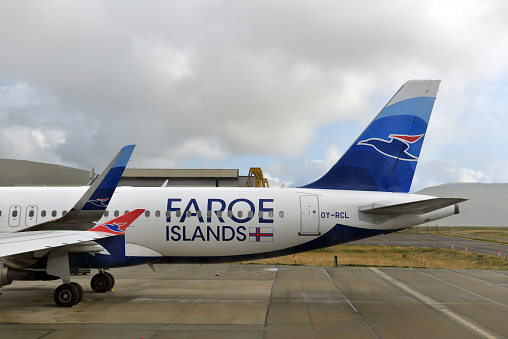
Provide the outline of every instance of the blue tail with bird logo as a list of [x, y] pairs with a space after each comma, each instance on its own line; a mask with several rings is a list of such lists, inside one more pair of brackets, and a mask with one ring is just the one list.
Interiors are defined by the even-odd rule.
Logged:
[[439, 80], [412, 80], [405, 83], [340, 159], [323, 177], [303, 187], [310, 188], [348, 190], [394, 192], [409, 192], [435, 100], [440, 82]]

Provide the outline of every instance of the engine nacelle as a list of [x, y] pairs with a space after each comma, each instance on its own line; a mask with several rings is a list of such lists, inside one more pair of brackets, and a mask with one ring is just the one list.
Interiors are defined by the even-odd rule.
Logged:
[[9, 268], [1, 261], [0, 262], [0, 286], [4, 286], [9, 284], [13, 281], [8, 279], [8, 272]]
[[0, 260], [0, 286], [10, 285], [14, 280], [29, 281], [39, 281], [56, 280], [61, 278], [54, 276], [48, 274], [44, 271], [35, 271], [19, 269], [14, 269], [7, 266]]

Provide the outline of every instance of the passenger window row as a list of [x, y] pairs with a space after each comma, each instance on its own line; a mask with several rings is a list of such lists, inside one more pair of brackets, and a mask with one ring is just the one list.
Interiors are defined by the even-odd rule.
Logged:
[[[268, 216], [268, 218], [274, 218], [274, 212], [270, 211], [267, 213], [260, 211], [258, 213], [258, 217], [261, 218]], [[243, 218], [245, 212], [241, 211], [237, 211], [237, 218]], [[155, 210], [154, 216], [158, 218], [161, 216], [161, 211]], [[175, 216], [179, 218], [182, 214], [181, 210], [175, 211]], [[120, 211], [116, 210], [113, 212], [113, 216], [116, 217], [120, 216]], [[248, 211], [247, 214], [248, 218], [253, 218], [254, 214], [252, 211]], [[212, 217], [213, 212], [209, 210], [205, 213], [207, 217]], [[218, 210], [220, 211], [216, 211], [218, 218], [222, 218], [222, 211]], [[171, 217], [171, 211], [165, 211], [165, 217]], [[196, 215], [200, 219], [202, 216], [202, 212], [197, 210]], [[279, 218], [284, 218], [284, 212], [279, 210]], [[227, 213], [227, 217], [232, 217], [233, 213], [230, 209]], [[146, 210], [144, 214], [146, 217], [150, 217], [150, 211]], [[191, 217], [192, 213], [191, 211], [186, 211], [186, 217]], [[104, 213], [104, 217], [108, 217], [110, 212], [107, 209]], [[125, 214], [129, 213], [129, 209], [123, 212]]]
[[[17, 218], [19, 213], [18, 210], [13, 210], [10, 217]], [[34, 210], [30, 210], [29, 212], [28, 210], [28, 216], [31, 218], [35, 217], [35, 212]], [[46, 210], [42, 210], [40, 214], [40, 216], [44, 218], [45, 217], [48, 215]], [[51, 217], [56, 217], [58, 216], [58, 212], [56, 210], [52, 210], [54, 211], [51, 211]], [[68, 212], [65, 210], [63, 210], [60, 216], [64, 216]], [[0, 212], [0, 218], [2, 214], [2, 213], [1, 209]]]
[[[257, 216], [260, 218], [266, 217], [266, 213], [269, 218], [273, 218], [275, 212], [271, 211], [267, 213], [260, 211]], [[58, 212], [56, 210], [52, 210], [50, 216], [54, 218], [58, 216]], [[243, 218], [245, 212], [241, 211], [237, 211], [237, 218]], [[35, 210], [30, 210], [27, 215], [31, 218], [35, 216]], [[41, 210], [40, 215], [43, 218], [47, 216], [48, 214], [46, 210]], [[18, 210], [13, 210], [11, 216], [15, 218], [18, 217]], [[112, 213], [115, 218], [120, 216], [120, 211], [116, 210]], [[161, 215], [161, 211], [156, 210], [154, 215], [158, 219]], [[254, 214], [252, 211], [248, 211], [247, 214], [248, 218], [253, 218]], [[205, 213], [207, 217], [212, 217], [213, 212], [209, 210]], [[181, 210], [177, 210], [175, 213], [175, 217], [181, 217]], [[165, 217], [171, 217], [171, 211], [165, 211]], [[196, 215], [200, 219], [202, 216], [202, 212], [197, 210]], [[216, 211], [218, 218], [222, 218], [222, 211]], [[284, 212], [279, 210], [279, 218], [284, 218]], [[145, 217], [150, 217], [150, 211], [146, 209], [145, 213]], [[231, 211], [227, 211], [227, 216], [232, 218], [233, 212]], [[104, 213], [104, 217], [108, 217], [110, 212], [107, 209]], [[191, 217], [192, 213], [191, 211], [187, 211], [186, 217]], [[64, 209], [61, 213], [61, 217], [68, 213]], [[3, 212], [0, 209], [0, 218]], [[125, 214], [129, 212], [127, 209], [124, 213]]]

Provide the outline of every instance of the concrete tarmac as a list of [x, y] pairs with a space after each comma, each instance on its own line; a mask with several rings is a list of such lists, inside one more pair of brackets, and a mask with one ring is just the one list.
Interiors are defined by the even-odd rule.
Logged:
[[[115, 291], [102, 294], [93, 293], [89, 285], [91, 275], [72, 278], [84, 287], [85, 295], [81, 303], [71, 308], [60, 308], [55, 305], [52, 297], [53, 291], [61, 282], [16, 282], [0, 289], [0, 338], [167, 338], [338, 338], [342, 337], [367, 338], [454, 337], [467, 338], [508, 338], [508, 275], [507, 271], [383, 268], [235, 265], [156, 265], [156, 273], [146, 266], [109, 270], [116, 278]], [[221, 276], [215, 276], [218, 268]]]

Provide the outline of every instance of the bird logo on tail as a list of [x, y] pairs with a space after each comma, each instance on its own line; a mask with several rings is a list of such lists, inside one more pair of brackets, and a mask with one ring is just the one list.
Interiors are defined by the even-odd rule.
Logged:
[[388, 136], [389, 140], [386, 140], [378, 138], [371, 138], [364, 140], [360, 141], [357, 145], [361, 145], [372, 146], [375, 150], [384, 155], [397, 159], [407, 161], [417, 161], [418, 157], [411, 154], [409, 150], [410, 146], [422, 138], [425, 134], [415, 135], [407, 135], [391, 134]]

